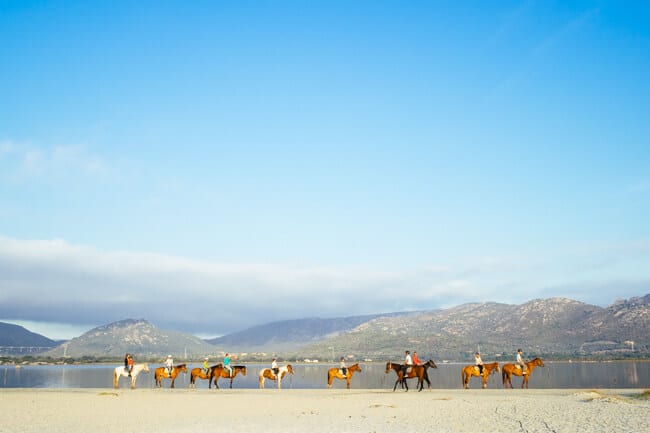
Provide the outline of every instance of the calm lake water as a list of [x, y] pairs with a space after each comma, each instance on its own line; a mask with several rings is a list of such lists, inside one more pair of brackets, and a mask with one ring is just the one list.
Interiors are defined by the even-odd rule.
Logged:
[[[590, 363], [546, 362], [544, 367], [536, 367], [528, 383], [531, 388], [650, 388], [650, 362], [604, 362]], [[14, 366], [2, 365], [0, 369], [0, 388], [111, 388], [114, 365], [36, 366], [23, 366], [19, 369]], [[324, 364], [294, 364], [295, 374], [283, 382], [283, 388], [326, 388], [327, 369], [334, 365]], [[396, 379], [394, 372], [385, 375], [385, 363], [361, 363], [362, 372], [355, 374], [350, 387], [364, 389], [392, 389]], [[461, 368], [468, 364], [440, 363], [437, 369], [429, 369], [429, 376], [433, 388], [442, 389], [461, 388]], [[249, 364], [246, 377], [239, 375], [233, 380], [233, 388], [258, 388], [258, 379], [259, 371], [268, 366], [259, 364]], [[150, 372], [141, 374], [138, 378], [137, 388], [154, 388], [153, 369], [159, 365], [150, 364]], [[189, 373], [177, 376], [176, 388], [185, 388], [189, 386], [190, 377]], [[489, 379], [488, 388], [502, 388], [501, 375], [494, 374]], [[207, 380], [197, 380], [197, 389], [208, 389]], [[470, 388], [480, 388], [480, 378], [472, 378]], [[226, 379], [221, 379], [218, 385], [222, 388], [228, 388], [230, 382]], [[335, 380], [334, 388], [345, 388], [345, 381]], [[123, 377], [120, 381], [120, 388], [129, 387], [129, 381]], [[513, 377], [514, 388], [521, 386], [521, 377]], [[266, 388], [274, 387], [276, 383], [266, 380]], [[415, 388], [416, 380], [409, 380], [409, 388]], [[162, 386], [166, 388], [170, 386], [170, 381], [165, 379]], [[188, 369], [199, 367], [199, 364], [188, 364]]]

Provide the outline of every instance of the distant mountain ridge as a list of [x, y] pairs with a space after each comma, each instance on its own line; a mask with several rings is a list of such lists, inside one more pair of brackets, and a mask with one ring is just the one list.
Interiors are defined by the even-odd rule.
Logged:
[[331, 338], [345, 332], [349, 331], [362, 324], [379, 317], [388, 317], [399, 316], [408, 313], [387, 313], [370, 315], [354, 316], [339, 318], [310, 318], [273, 322], [248, 328], [244, 330], [205, 341], [211, 344], [225, 348], [230, 351], [248, 350], [263, 351], [287, 351], [298, 350], [306, 345]]
[[354, 353], [364, 357], [379, 359], [401, 356], [406, 349], [415, 350], [426, 356], [456, 360], [469, 359], [479, 346], [483, 353], [496, 357], [510, 356], [520, 347], [530, 354], [534, 353], [564, 356], [650, 356], [650, 294], [642, 297], [617, 302], [609, 307], [603, 308], [564, 298], [537, 299], [520, 305], [489, 303], [466, 304], [444, 310], [417, 312], [407, 316], [378, 318], [365, 323], [346, 333], [321, 343], [316, 343], [302, 349], [307, 356], [326, 353], [332, 347], [342, 353]]
[[144, 319], [127, 319], [92, 329], [80, 336], [72, 339], [43, 354], [47, 356], [58, 357], [81, 357], [85, 356], [104, 357], [122, 357], [128, 352], [142, 358], [164, 358], [167, 354], [184, 358], [193, 357], [197, 358], [209, 355], [214, 353], [215, 348], [200, 338], [187, 334], [174, 331], [160, 330]]
[[[205, 356], [221, 356], [222, 352], [238, 353], [245, 357], [266, 359], [270, 353], [293, 359], [315, 358], [329, 361], [347, 354], [362, 359], [400, 359], [406, 349], [418, 351], [422, 360], [428, 357], [436, 359], [467, 360], [479, 347], [485, 359], [509, 357], [521, 346], [527, 355], [540, 354], [557, 357], [650, 357], [650, 294], [619, 301], [604, 308], [564, 298], [537, 299], [518, 305], [491, 302], [463, 304], [449, 309], [324, 319], [312, 318], [274, 322], [249, 328], [242, 331], [206, 341], [188, 334], [159, 329], [144, 319], [128, 319], [95, 328], [43, 354], [54, 357], [121, 357], [127, 352], [136, 354], [140, 358], [164, 358], [168, 353], [179, 359], [199, 359]], [[15, 335], [17, 325], [0, 326], [0, 341], [7, 341], [8, 335]], [[41, 336], [40, 344], [57, 344]], [[10, 345], [32, 345], [14, 339]], [[21, 327], [23, 336], [33, 334]]]
[[2, 322], [0, 322], [0, 346], [7, 347], [54, 347], [59, 343], [44, 336], [30, 331], [21, 326]]

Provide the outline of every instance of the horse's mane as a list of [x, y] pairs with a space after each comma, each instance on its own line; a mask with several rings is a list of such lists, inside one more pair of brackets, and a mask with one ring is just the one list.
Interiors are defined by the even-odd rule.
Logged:
[[234, 365], [233, 368], [245, 369], [246, 367], [247, 366], [241, 365]]
[[185, 364], [179, 364], [175, 366], [173, 367], [175, 368], [179, 368], [184, 367], [187, 365]]

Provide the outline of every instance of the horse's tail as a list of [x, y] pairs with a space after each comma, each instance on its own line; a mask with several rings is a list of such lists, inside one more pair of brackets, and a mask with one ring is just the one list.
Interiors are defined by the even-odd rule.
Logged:
[[506, 374], [507, 376], [506, 369], [504, 368], [501, 369], [502, 375], [502, 383], [505, 387], [506, 379]]
[[466, 374], [464, 369], [461, 370], [461, 375], [462, 385], [465, 386], [465, 380]]

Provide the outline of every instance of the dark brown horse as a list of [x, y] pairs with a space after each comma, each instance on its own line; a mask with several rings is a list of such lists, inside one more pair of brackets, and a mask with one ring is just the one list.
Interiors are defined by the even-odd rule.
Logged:
[[155, 369], [155, 385], [158, 387], [162, 387], [162, 379], [170, 378], [172, 380], [170, 388], [174, 388], [175, 378], [176, 380], [177, 375], [181, 372], [187, 373], [187, 369], [186, 364], [181, 364], [176, 366], [172, 367], [171, 375], [166, 367], [159, 367]]
[[342, 374], [341, 368], [337, 367], [331, 368], [328, 371], [328, 378], [327, 383], [328, 389], [332, 387], [333, 380], [336, 379], [346, 380], [347, 389], [350, 389], [350, 383], [351, 379], [355, 372], [362, 372], [361, 368], [358, 363], [351, 366], [346, 368], [346, 374]]
[[210, 367], [209, 366], [207, 374], [205, 373], [203, 368], [192, 368], [190, 375], [190, 383], [189, 388], [195, 388], [196, 379], [200, 379], [204, 380], [208, 379], [210, 384], [210, 379], [212, 372], [212, 370], [222, 364], [218, 364]]
[[404, 373], [403, 364], [388, 362], [386, 365], [386, 369], [385, 373], [389, 373], [391, 371], [395, 371], [397, 378], [393, 390], [395, 391], [398, 383], [402, 383], [402, 388], [406, 388], [408, 392], [408, 384], [406, 379], [417, 378], [418, 380], [417, 387], [420, 392], [423, 388], [424, 381], [426, 381], [430, 390], [431, 386], [427, 371], [429, 367], [434, 368], [438, 368], [434, 361], [430, 359], [425, 364], [410, 366], [405, 376]]
[[209, 376], [210, 374], [209, 388], [211, 388], [211, 379], [214, 379], [214, 384], [217, 389], [219, 389], [218, 382], [219, 378], [225, 378], [230, 380], [230, 388], [232, 388], [232, 384], [235, 377], [240, 373], [244, 376], [246, 376], [246, 366], [241, 365], [237, 365], [231, 366], [232, 370], [232, 375], [230, 375], [227, 369], [221, 364], [219, 364], [210, 369]]
[[294, 371], [291, 364], [287, 364], [287, 365], [279, 368], [277, 376], [271, 368], [266, 368], [261, 370], [259, 374], [259, 388], [264, 390], [264, 383], [266, 379], [277, 381], [277, 385], [278, 389], [281, 389], [281, 383], [286, 374], [294, 375]]
[[505, 364], [501, 367], [502, 373], [502, 379], [504, 388], [507, 388], [509, 383], [510, 388], [513, 388], [512, 381], [511, 379], [512, 375], [519, 376], [523, 376], [523, 379], [521, 388], [528, 388], [528, 381], [531, 374], [535, 367], [544, 367], [544, 362], [538, 357], [530, 361], [525, 363], [527, 367], [525, 374], [522, 370], [521, 366], [514, 364]]
[[471, 376], [482, 377], [482, 387], [484, 390], [487, 386], [487, 382], [490, 376], [494, 371], [499, 372], [500, 370], [498, 362], [493, 363], [485, 364], [483, 366], [482, 374], [477, 365], [469, 365], [462, 368], [462, 382], [465, 389], [469, 389], [469, 384]]

